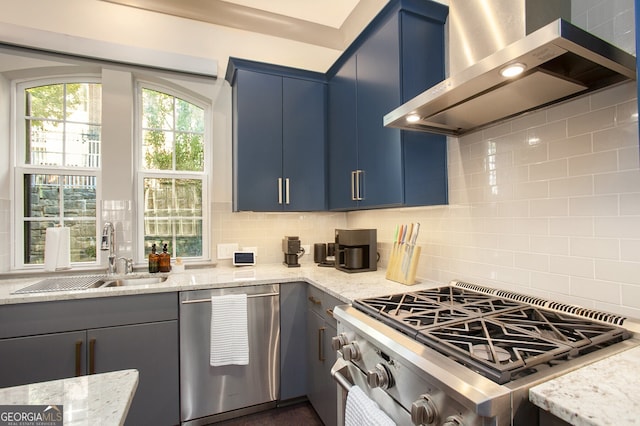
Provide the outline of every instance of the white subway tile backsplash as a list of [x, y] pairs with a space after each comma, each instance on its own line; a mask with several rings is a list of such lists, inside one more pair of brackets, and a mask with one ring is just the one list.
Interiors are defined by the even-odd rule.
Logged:
[[623, 306], [635, 308], [640, 310], [640, 286], [634, 285], [621, 285], [621, 303]]
[[629, 194], [620, 194], [620, 214], [624, 216], [640, 215], [640, 193], [633, 193]]
[[568, 136], [575, 136], [581, 134], [588, 133], [604, 129], [613, 127], [615, 123], [616, 111], [616, 107], [607, 107], [609, 108], [604, 108], [584, 114], [569, 118], [567, 124], [568, 128], [567, 132]]
[[549, 265], [549, 272], [570, 276], [574, 276], [586, 278], [594, 278], [594, 263], [593, 259], [568, 256], [557, 256], [550, 256]]
[[542, 180], [546, 180], [566, 177], [568, 173], [568, 164], [566, 159], [562, 159], [560, 160], [548, 161], [536, 164], [529, 165], [529, 177], [531, 181]]
[[530, 217], [550, 217], [567, 216], [569, 211], [568, 203], [566, 198], [555, 198], [551, 199], [539, 199], [530, 201]]
[[640, 181], [640, 170], [634, 169], [635, 170], [622, 171], [614, 173], [608, 173], [596, 175], [594, 177], [594, 190], [595, 194], [608, 194], [631, 193], [640, 190], [637, 185], [637, 182]]
[[595, 259], [595, 278], [600, 280], [609, 281], [617, 281], [631, 284], [640, 285], [640, 270], [636, 262], [630, 262], [614, 261], [603, 259]]
[[620, 254], [620, 245], [618, 239], [592, 238], [574, 237], [570, 239], [570, 255], [573, 256], [589, 258], [618, 259]]
[[607, 151], [588, 155], [584, 155], [573, 157], [568, 159], [569, 171], [569, 176], [590, 175], [598, 173], [613, 172], [618, 169], [617, 165], [618, 163], [616, 151]]
[[594, 218], [594, 235], [597, 237], [612, 238], [640, 238], [640, 216], [621, 216], [617, 217], [598, 217]]
[[[570, 278], [565, 275], [552, 274], [548, 273], [532, 272], [531, 275], [531, 287], [534, 289], [541, 290], [546, 292], [561, 293], [569, 295], [571, 292], [571, 287]], [[548, 297], [548, 295], [544, 295], [543, 297]]]
[[580, 236], [593, 236], [594, 229], [593, 218], [566, 217], [568, 218], [551, 218], [549, 221], [549, 231], [551, 235]]
[[585, 175], [583, 176], [573, 177], [561, 179], [554, 179], [549, 182], [549, 193], [550, 197], [584, 196], [593, 194], [593, 175]]
[[592, 139], [591, 134], [584, 134], [565, 139], [556, 140], [549, 143], [549, 159], [551, 160], [561, 158], [565, 158], [592, 153]]
[[612, 216], [618, 214], [618, 195], [605, 195], [602, 196], [573, 197], [569, 199], [569, 214], [574, 217], [585, 216]]
[[585, 279], [578, 277], [571, 277], [571, 294], [577, 297], [618, 305], [621, 303], [621, 285], [617, 283], [590, 279]]

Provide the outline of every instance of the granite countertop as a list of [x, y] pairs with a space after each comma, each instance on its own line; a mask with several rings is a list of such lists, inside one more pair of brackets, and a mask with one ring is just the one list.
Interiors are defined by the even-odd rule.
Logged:
[[[435, 287], [446, 283], [421, 281], [411, 287], [385, 279], [385, 270], [349, 274], [335, 269], [309, 264], [296, 268], [288, 268], [280, 263], [246, 267], [219, 266], [168, 274], [166, 282], [122, 287], [95, 288], [84, 290], [23, 294], [11, 294], [17, 290], [37, 282], [47, 276], [24, 278], [9, 278], [0, 280], [0, 305], [158, 293], [229, 287], [236, 287], [304, 281], [347, 303], [360, 298], [379, 296]], [[635, 419], [625, 417], [626, 413], [640, 413], [640, 401], [631, 392], [640, 385], [640, 374], [635, 374], [640, 368], [640, 347], [610, 357], [534, 387], [530, 391], [530, 399], [533, 403], [568, 422], [577, 425], [613, 425], [632, 424]]]
[[640, 399], [637, 392], [640, 387], [640, 347], [636, 347], [586, 366], [534, 387], [529, 390], [529, 398], [534, 404], [566, 422], [576, 426], [635, 425], [639, 423]]
[[0, 399], [3, 405], [35, 405], [62, 406], [63, 425], [123, 425], [138, 384], [138, 370], [124, 370], [113, 372], [83, 376], [0, 389]]
[[[27, 294], [11, 294], [15, 291], [37, 282], [47, 277], [46, 275], [39, 277], [7, 279], [0, 280], [0, 305], [76, 299], [195, 290], [213, 288], [232, 287], [304, 281], [347, 303], [359, 298], [399, 293], [442, 285], [442, 283], [428, 282], [420, 282], [412, 286], [408, 286], [386, 279], [384, 270], [369, 272], [347, 273], [328, 267], [319, 267], [315, 264], [306, 265], [296, 268], [288, 268], [280, 263], [263, 265], [239, 267], [223, 266], [212, 268], [188, 270], [184, 272], [168, 274], [167, 280], [161, 283], [136, 285], [123, 287], [101, 287], [82, 290], [46, 292]], [[147, 276], [151, 274], [133, 274]]]

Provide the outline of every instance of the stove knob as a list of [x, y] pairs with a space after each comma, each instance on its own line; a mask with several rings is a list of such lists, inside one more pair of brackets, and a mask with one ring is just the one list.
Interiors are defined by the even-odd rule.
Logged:
[[346, 334], [345, 333], [341, 333], [341, 334], [332, 338], [332, 348], [335, 352], [339, 350], [348, 343], [348, 338]]
[[351, 343], [347, 344], [342, 347], [342, 356], [345, 361], [357, 361], [361, 359], [361, 354], [358, 346], [356, 342]]
[[414, 401], [411, 408], [411, 419], [414, 425], [432, 425], [436, 423], [438, 416], [436, 408], [429, 395], [422, 395], [420, 400]]
[[455, 416], [449, 416], [445, 421], [442, 426], [464, 426], [462, 421], [459, 417]]
[[387, 367], [380, 363], [378, 363], [373, 370], [369, 370], [367, 373], [367, 379], [368, 385], [372, 388], [390, 389], [394, 385], [393, 378]]

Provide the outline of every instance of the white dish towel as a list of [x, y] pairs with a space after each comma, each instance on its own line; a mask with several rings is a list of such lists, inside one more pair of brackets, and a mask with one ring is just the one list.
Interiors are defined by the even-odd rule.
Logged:
[[234, 295], [211, 296], [211, 308], [210, 361], [210, 366], [239, 365], [249, 365], [249, 359], [247, 304], [247, 294], [232, 294]]
[[395, 422], [386, 415], [379, 407], [376, 402], [370, 399], [359, 387], [354, 385], [348, 392], [345, 411], [345, 426], [396, 426]]

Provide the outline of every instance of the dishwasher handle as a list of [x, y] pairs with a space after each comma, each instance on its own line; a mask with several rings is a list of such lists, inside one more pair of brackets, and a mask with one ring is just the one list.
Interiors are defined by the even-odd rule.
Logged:
[[[273, 293], [269, 293], [255, 294], [247, 295], [247, 298], [268, 297], [272, 297], [279, 296], [279, 293], [275, 292]], [[211, 299], [209, 298], [207, 299], [199, 299], [187, 300], [180, 302], [183, 304], [206, 303], [210, 303]]]

